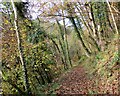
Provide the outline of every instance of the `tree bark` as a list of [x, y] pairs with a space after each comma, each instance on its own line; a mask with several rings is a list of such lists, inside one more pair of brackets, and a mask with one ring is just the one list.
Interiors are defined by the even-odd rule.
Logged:
[[67, 57], [65, 45], [65, 39], [63, 30], [58, 20], [56, 20], [57, 23], [60, 31], [61, 41], [59, 38], [59, 42], [63, 53], [64, 61], [64, 66], [65, 70], [68, 69], [67, 61]]
[[109, 0], [105, 0], [107, 1], [107, 4], [111, 14], [114, 25], [115, 26], [116, 34], [119, 34], [118, 30], [114, 16], [112, 12], [111, 6], [110, 5], [108, 1]]
[[[66, 45], [66, 50], [67, 52], [66, 53], [70, 66], [72, 67], [72, 62], [71, 62], [70, 53], [69, 53], [68, 41], [67, 41], [67, 30], [66, 30], [66, 26], [65, 26], [65, 18], [63, 17], [64, 35], [65, 35], [65, 45]], [[63, 13], [63, 12], [62, 12]], [[64, 14], [63, 15], [64, 15]]]
[[86, 55], [89, 57], [91, 53], [88, 49], [84, 43], [84, 42], [78, 29], [74, 19], [75, 18], [71, 17], [70, 20], [72, 23], [76, 32], [77, 32], [78, 37], [80, 40], [84, 49], [85, 49]]
[[30, 93], [31, 95], [30, 86], [28, 81], [28, 77], [26, 65], [23, 58], [22, 46], [20, 38], [20, 33], [18, 27], [17, 15], [17, 11], [14, 4], [13, 0], [11, 0], [12, 5], [14, 13], [14, 18], [15, 16], [14, 23], [15, 29], [17, 38], [18, 48], [20, 60], [23, 68], [22, 67], [23, 71], [23, 74], [25, 86], [25, 90], [29, 96]]
[[[82, 10], [82, 8], [79, 9], [77, 5], [76, 7], [81, 16], [81, 20], [87, 29], [88, 32], [90, 36], [89, 36], [94, 43], [96, 47], [98, 50], [99, 52], [100, 50], [100, 49], [95, 39], [92, 34], [92, 32], [95, 33], [93, 31], [96, 31], [94, 30], [92, 30], [91, 26], [89, 25], [89, 21], [85, 19], [85, 17], [83, 13], [84, 13]], [[87, 10], [88, 9], [86, 9], [87, 12], [85, 13], [88, 13], [88, 16], [90, 20], [89, 13]], [[79, 4], [80, 6], [80, 3]], [[86, 7], [85, 6], [85, 8], [86, 8]]]

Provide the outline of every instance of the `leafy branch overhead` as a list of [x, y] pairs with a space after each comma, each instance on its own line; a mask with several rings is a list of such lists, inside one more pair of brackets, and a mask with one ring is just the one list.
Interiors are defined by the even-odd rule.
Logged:
[[1, 6], [2, 18], [2, 26], [0, 26], [0, 30], [2, 30], [2, 44], [1, 42], [2, 50], [1, 52], [2, 56], [1, 64], [2, 68], [2, 78], [0, 78], [1, 85], [0, 86], [0, 94], [6, 95], [9, 94], [33, 95], [42, 94], [47, 94], [51, 95], [55, 94], [60, 96], [64, 94], [118, 94], [119, 92], [118, 88], [119, 66], [120, 62], [119, 58], [118, 49], [119, 39], [118, 39], [120, 28], [120, 19], [119, 15], [120, 11], [120, 2], [108, 2], [108, 0], [105, 2], [70, 2], [66, 1], [58, 2], [43, 2], [38, 0], [32, 1], [26, 0], [26, 2], [14, 2], [14, 0], [9, 1], [11, 2], [1, 2]]

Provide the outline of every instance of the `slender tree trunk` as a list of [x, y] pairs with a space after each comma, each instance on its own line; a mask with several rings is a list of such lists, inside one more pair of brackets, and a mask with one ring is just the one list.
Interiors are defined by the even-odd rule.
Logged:
[[91, 54], [91, 52], [89, 51], [82, 38], [82, 34], [80, 33], [78, 28], [76, 24], [73, 16], [75, 12], [74, 7], [73, 9], [72, 3], [68, 3], [70, 4], [67, 4], [67, 12], [69, 16], [69, 19], [73, 25], [75, 30], [77, 33], [78, 37], [80, 40], [82, 45], [85, 50], [86, 56], [88, 56], [88, 58]]
[[99, 45], [99, 37], [97, 31], [96, 27], [97, 28], [95, 21], [94, 14], [92, 6], [92, 4], [90, 4], [90, 16], [92, 24], [93, 29], [92, 27], [93, 31], [94, 37], [98, 45]]
[[39, 75], [42, 81], [43, 86], [45, 83], [44, 77], [42, 76], [42, 72], [40, 70], [42, 69], [37, 68], [39, 69], [35, 71], [39, 74]]
[[63, 53], [64, 59], [64, 66], [65, 70], [68, 69], [67, 58], [66, 50], [65, 46], [65, 42], [64, 33], [60, 24], [58, 20], [56, 20], [57, 23], [60, 31], [61, 41], [59, 38], [59, 42]]
[[57, 44], [53, 38], [50, 38], [53, 43], [56, 47], [56, 48], [60, 54], [60, 50]]
[[39, 85], [41, 85], [40, 79], [36, 76], [35, 75], [36, 80], [37, 80]]
[[84, 42], [78, 29], [74, 19], [75, 18], [71, 17], [70, 20], [72, 23], [76, 32], [77, 32], [78, 37], [80, 40], [84, 49], [85, 49], [86, 55], [89, 57], [91, 53], [88, 49], [84, 43]]
[[44, 86], [45, 82], [45, 81], [42, 75], [42, 73], [38, 67], [36, 71], [39, 75], [41, 77], [39, 79], [43, 82], [41, 82]]
[[29, 96], [30, 93], [31, 95], [30, 86], [28, 81], [28, 77], [26, 65], [24, 61], [23, 56], [22, 47], [20, 37], [20, 33], [18, 29], [18, 25], [17, 16], [17, 11], [14, 4], [13, 0], [11, 0], [12, 5], [14, 13], [15, 20], [14, 21], [15, 29], [17, 38], [18, 48], [20, 60], [23, 68], [22, 67], [23, 71], [23, 74], [25, 86], [25, 89]]
[[[89, 24], [88, 20], [85, 19], [85, 17], [83, 13], [84, 13], [81, 8], [80, 9], [76, 6], [77, 9], [79, 12], [81, 16], [81, 20], [83, 23], [85, 25], [90, 36], [89, 36], [94, 43], [99, 52], [100, 51], [100, 49], [94, 37], [93, 37], [92, 32], [93, 31], [90, 25]], [[87, 9], [86, 9], [87, 13], [89, 13], [87, 10]], [[89, 14], [88, 14], [88, 17], [89, 17]], [[80, 3], [79, 4], [80, 5]], [[86, 7], [85, 7], [86, 8]], [[90, 18], [89, 18], [90, 19]], [[94, 30], [95, 31], [95, 30]]]
[[[106, 14], [106, 21], [107, 21], [109, 26], [111, 29], [112, 31], [113, 28], [110, 21], [108, 12], [106, 11], [108, 11], [107, 7], [107, 3], [105, 2], [104, 2], [105, 14], [106, 12], [105, 16]], [[109, 33], [108, 32], [108, 34], [109, 34]]]
[[70, 55], [68, 45], [67, 36], [67, 32], [65, 24], [65, 19], [64, 21], [65, 18], [63, 16], [63, 21], [64, 29], [65, 35], [64, 33], [65, 37], [65, 41], [66, 45], [65, 43], [66, 47], [66, 51], [68, 52], [66, 52], [70, 66], [72, 67], [72, 65]]
[[[91, 31], [93, 31], [90, 25], [89, 26], [89, 21], [86, 19], [85, 18], [84, 14], [82, 13], [84, 13], [81, 8], [79, 9], [77, 5], [76, 7], [79, 12], [81, 16], [81, 20], [86, 27], [88, 31], [90, 34], [91, 35], [92, 35]], [[90, 13], [87, 11], [86, 9], [87, 13]], [[79, 3], [79, 5], [80, 5], [80, 4]], [[85, 6], [85, 8], [86, 8], [86, 7]], [[89, 15], [88, 16], [89, 18]]]
[[55, 39], [54, 41], [52, 37], [51, 40], [56, 47], [56, 48], [58, 51], [60, 55], [60, 57], [62, 61], [63, 65], [64, 64], [64, 60], [62, 56], [61, 57], [61, 52], [56, 42], [55, 43]]
[[114, 25], [116, 32], [116, 34], [119, 34], [118, 30], [114, 16], [110, 5], [108, 0], [106, 0], [107, 2], [107, 4], [111, 14]]
[[59, 43], [63, 54], [61, 54], [62, 58], [65, 58], [63, 59], [62, 59], [63, 65], [64, 63], [64, 68], [65, 70], [68, 69], [67, 65], [66, 58], [63, 46], [61, 41], [59, 39]]

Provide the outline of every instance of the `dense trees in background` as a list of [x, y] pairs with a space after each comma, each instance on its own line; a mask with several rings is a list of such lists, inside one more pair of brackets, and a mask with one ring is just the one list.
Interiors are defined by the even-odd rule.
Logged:
[[[3, 23], [1, 27], [3, 36], [2, 43], [2, 76], [3, 80], [2, 85], [3, 93], [6, 94], [10, 93], [31, 94], [37, 93], [46, 92], [43, 85], [48, 85], [60, 74], [65, 70], [70, 68], [75, 65], [79, 63], [80, 59], [81, 61], [83, 57], [89, 57], [96, 54], [101, 51], [105, 52], [104, 51], [108, 46], [115, 34], [119, 35], [118, 34], [120, 30], [119, 22], [120, 18], [119, 16], [120, 12], [120, 4], [116, 2], [117, 3], [109, 2], [88, 2], [84, 3], [80, 2], [59, 2], [58, 4], [53, 2], [43, 2], [45, 3], [38, 2], [35, 4], [31, 2], [14, 2], [11, 0], [11, 2], [4, 2], [2, 10], [2, 17]], [[35, 12], [29, 9], [35, 7], [39, 11]], [[31, 13], [37, 14], [37, 18], [33, 19]]]

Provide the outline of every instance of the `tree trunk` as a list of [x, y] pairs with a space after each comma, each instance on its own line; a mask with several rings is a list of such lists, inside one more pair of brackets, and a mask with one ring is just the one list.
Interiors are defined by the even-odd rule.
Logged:
[[111, 14], [114, 25], [116, 32], [116, 34], [119, 34], [118, 30], [114, 16], [110, 5], [108, 0], [106, 0], [107, 2], [107, 4]]
[[92, 23], [93, 29], [93, 33], [95, 38], [97, 39], [97, 38], [96, 35], [97, 37], [97, 32], [96, 28], [95, 19], [94, 17], [92, 5], [90, 7], [90, 15]]
[[78, 37], [80, 40], [84, 49], [85, 49], [86, 55], [89, 57], [91, 53], [88, 49], [84, 43], [84, 42], [78, 29], [74, 19], [72, 16], [71, 18], [69, 18], [73, 25], [75, 30], [77, 33]]
[[58, 20], [56, 20], [57, 23], [60, 31], [61, 41], [59, 38], [59, 42], [63, 53], [64, 59], [64, 66], [65, 70], [68, 69], [67, 61], [67, 57], [65, 45], [66, 45], [65, 42], [64, 33], [62, 28]]
[[67, 36], [67, 32], [65, 24], [65, 19], [64, 21], [65, 18], [63, 16], [63, 20], [64, 30], [65, 39], [66, 51], [67, 51], [66, 54], [70, 65], [72, 68], [72, 65], [70, 55], [68, 45]]
[[13, 0], [11, 0], [12, 5], [14, 13], [15, 21], [14, 19], [14, 24], [17, 38], [18, 48], [20, 60], [23, 68], [22, 67], [23, 71], [23, 74], [25, 86], [25, 90], [29, 96], [30, 93], [31, 95], [30, 86], [28, 81], [28, 77], [26, 65], [23, 58], [22, 46], [20, 38], [20, 33], [18, 29], [18, 25], [17, 16], [17, 11], [14, 4]]
[[[89, 36], [94, 43], [96, 47], [98, 50], [99, 52], [100, 50], [100, 49], [95, 39], [92, 35], [92, 31], [93, 31], [91, 27], [89, 24], [89, 21], [85, 19], [85, 17], [83, 13], [84, 13], [81, 8], [79, 9], [76, 5], [76, 7], [79, 12], [81, 16], [81, 20], [87, 29], [88, 32], [90, 36]], [[87, 10], [88, 9], [86, 9], [88, 16], [90, 20], [89, 13]], [[79, 4], [80, 6], [80, 3]], [[85, 6], [85, 8], [86, 8], [86, 7]], [[95, 31], [95, 30], [94, 29], [94, 31]], [[93, 32], [93, 33], [94, 33], [95, 32]]]
[[62, 58], [62, 61], [64, 65], [64, 68], [65, 70], [68, 69], [66, 60], [66, 56], [65, 55], [63, 46], [60, 40], [59, 39], [59, 43], [63, 54], [61, 54]]

